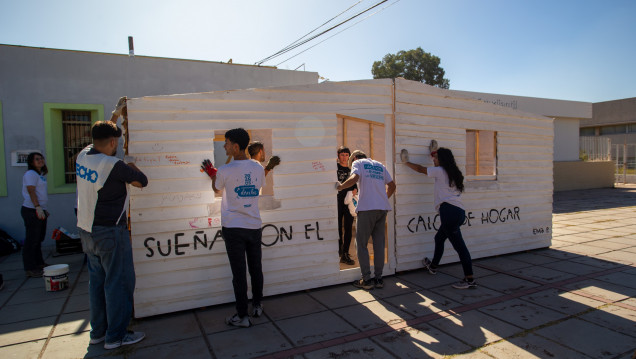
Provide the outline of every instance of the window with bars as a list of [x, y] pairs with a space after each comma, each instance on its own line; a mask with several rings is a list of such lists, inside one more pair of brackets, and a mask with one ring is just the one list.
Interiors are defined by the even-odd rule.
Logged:
[[470, 179], [496, 179], [497, 171], [497, 144], [496, 137], [497, 133], [495, 131], [475, 130], [466, 130], [466, 176]]
[[62, 110], [62, 125], [64, 156], [64, 171], [65, 183], [69, 184], [76, 183], [76, 176], [75, 165], [76, 159], [81, 150], [92, 142], [90, 133], [91, 125], [91, 111], [72, 111]]

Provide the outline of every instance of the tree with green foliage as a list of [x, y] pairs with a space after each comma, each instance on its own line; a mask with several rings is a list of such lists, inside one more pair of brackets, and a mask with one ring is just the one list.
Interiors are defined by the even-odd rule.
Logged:
[[450, 84], [449, 80], [444, 78], [445, 70], [440, 66], [440, 58], [425, 51], [420, 46], [416, 49], [407, 51], [402, 50], [395, 54], [388, 54], [383, 57], [382, 61], [374, 61], [372, 68], [373, 79], [402, 77], [406, 79], [417, 81], [441, 88], [448, 89]]

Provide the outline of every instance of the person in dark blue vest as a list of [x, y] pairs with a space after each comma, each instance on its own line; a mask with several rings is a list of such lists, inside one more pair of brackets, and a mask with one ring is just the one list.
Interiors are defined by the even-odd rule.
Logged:
[[126, 210], [128, 203], [127, 184], [140, 188], [146, 186], [148, 182], [147, 177], [132, 163], [127, 164], [115, 156], [122, 131], [116, 125], [117, 118], [126, 110], [126, 100], [122, 97], [110, 121], [98, 121], [91, 128], [93, 143], [82, 150], [77, 158], [76, 165], [78, 202], [77, 207], [78, 225], [84, 251], [87, 255], [89, 280], [90, 324], [91, 322], [90, 344], [98, 344], [105, 341], [104, 349], [112, 349], [139, 342], [146, 337], [144, 333], [127, 331], [133, 309], [133, 294], [135, 286], [135, 276], [130, 238], [127, 226]]

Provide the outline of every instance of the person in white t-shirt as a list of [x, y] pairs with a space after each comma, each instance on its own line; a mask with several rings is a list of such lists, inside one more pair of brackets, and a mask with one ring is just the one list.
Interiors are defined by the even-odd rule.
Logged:
[[475, 288], [476, 284], [473, 275], [472, 262], [470, 254], [463, 239], [460, 227], [465, 222], [465, 209], [461, 199], [461, 194], [464, 189], [463, 176], [450, 149], [441, 147], [435, 151], [430, 152], [433, 158], [434, 167], [426, 167], [409, 162], [407, 150], [402, 150], [401, 158], [405, 165], [418, 172], [434, 178], [434, 199], [435, 209], [439, 213], [441, 224], [439, 229], [434, 238], [435, 242], [434, 256], [432, 261], [425, 257], [422, 262], [430, 274], [436, 274], [436, 269], [443, 255], [444, 249], [444, 242], [448, 238], [459, 256], [464, 274], [464, 279], [458, 283], [452, 284], [454, 288], [460, 289]]
[[250, 141], [249, 134], [243, 128], [231, 129], [225, 133], [225, 143], [224, 147], [227, 155], [233, 157], [233, 161], [222, 166], [217, 170], [203, 168], [212, 180], [212, 186], [215, 192], [222, 192], [221, 215], [222, 233], [233, 276], [233, 285], [236, 302], [237, 313], [225, 319], [227, 324], [239, 327], [250, 327], [251, 323], [248, 313], [247, 276], [246, 269], [250, 271], [252, 298], [252, 317], [259, 317], [263, 311], [262, 301], [263, 293], [262, 250], [261, 252], [262, 224], [258, 203], [260, 189], [265, 186], [265, 174], [263, 166], [259, 163], [246, 157], [246, 149]]
[[[348, 188], [358, 183], [359, 199], [357, 208], [356, 237], [357, 252], [362, 278], [353, 282], [354, 286], [365, 289], [382, 288], [384, 284], [382, 277], [384, 262], [385, 238], [385, 225], [387, 212], [392, 209], [388, 199], [392, 196], [396, 188], [394, 181], [386, 168], [382, 163], [368, 158], [364, 152], [357, 150], [351, 154], [348, 166], [352, 168], [350, 177], [343, 183], [337, 182], [337, 191]], [[374, 255], [374, 277], [372, 281], [367, 244], [370, 236], [372, 238]]]
[[22, 252], [24, 269], [27, 277], [41, 277], [43, 273], [43, 268], [47, 266], [42, 256], [41, 245], [45, 238], [48, 213], [47, 208], [48, 197], [47, 192], [47, 184], [46, 175], [48, 171], [46, 165], [43, 155], [38, 152], [32, 152], [27, 157], [27, 161], [28, 169], [23, 177], [22, 193], [24, 200], [21, 209], [21, 214], [26, 228], [25, 240]]

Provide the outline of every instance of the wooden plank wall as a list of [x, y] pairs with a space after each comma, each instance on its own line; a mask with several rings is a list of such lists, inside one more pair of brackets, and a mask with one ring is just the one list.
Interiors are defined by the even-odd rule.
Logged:
[[149, 187], [131, 190], [131, 210], [133, 254], [137, 279], [135, 294], [135, 317], [141, 317], [234, 301], [230, 269], [220, 231], [220, 198], [214, 198], [210, 180], [198, 168], [204, 158], [214, 158], [212, 139], [215, 131], [241, 127], [249, 130], [272, 129], [272, 153], [281, 157], [282, 164], [273, 171], [274, 195], [261, 201], [261, 213], [263, 221], [263, 261], [265, 281], [265, 296], [339, 283], [360, 275], [358, 271], [340, 272], [337, 253], [336, 191], [334, 187], [336, 167], [337, 128], [336, 113], [355, 116], [392, 114], [392, 83], [389, 79], [288, 87], [226, 91], [183, 95], [148, 97], [129, 100], [129, 154], [149, 177]]
[[[466, 129], [497, 131], [497, 179], [488, 181], [467, 181], [463, 198], [469, 220], [462, 228], [465, 240], [473, 258], [483, 257], [549, 246], [551, 242], [552, 213], [553, 120], [542, 116], [524, 113], [470, 99], [450, 91], [427, 86], [416, 82], [398, 79], [396, 83], [396, 153], [405, 148], [409, 150], [411, 161], [424, 165], [433, 165], [428, 148], [430, 141], [435, 138], [440, 146], [450, 148], [464, 174], [466, 161]], [[433, 206], [433, 180], [406, 167], [397, 158], [395, 172], [397, 186], [396, 197], [396, 223], [397, 271], [420, 268], [423, 256], [433, 257], [435, 226], [439, 223]], [[459, 260], [448, 241], [442, 263]]]

